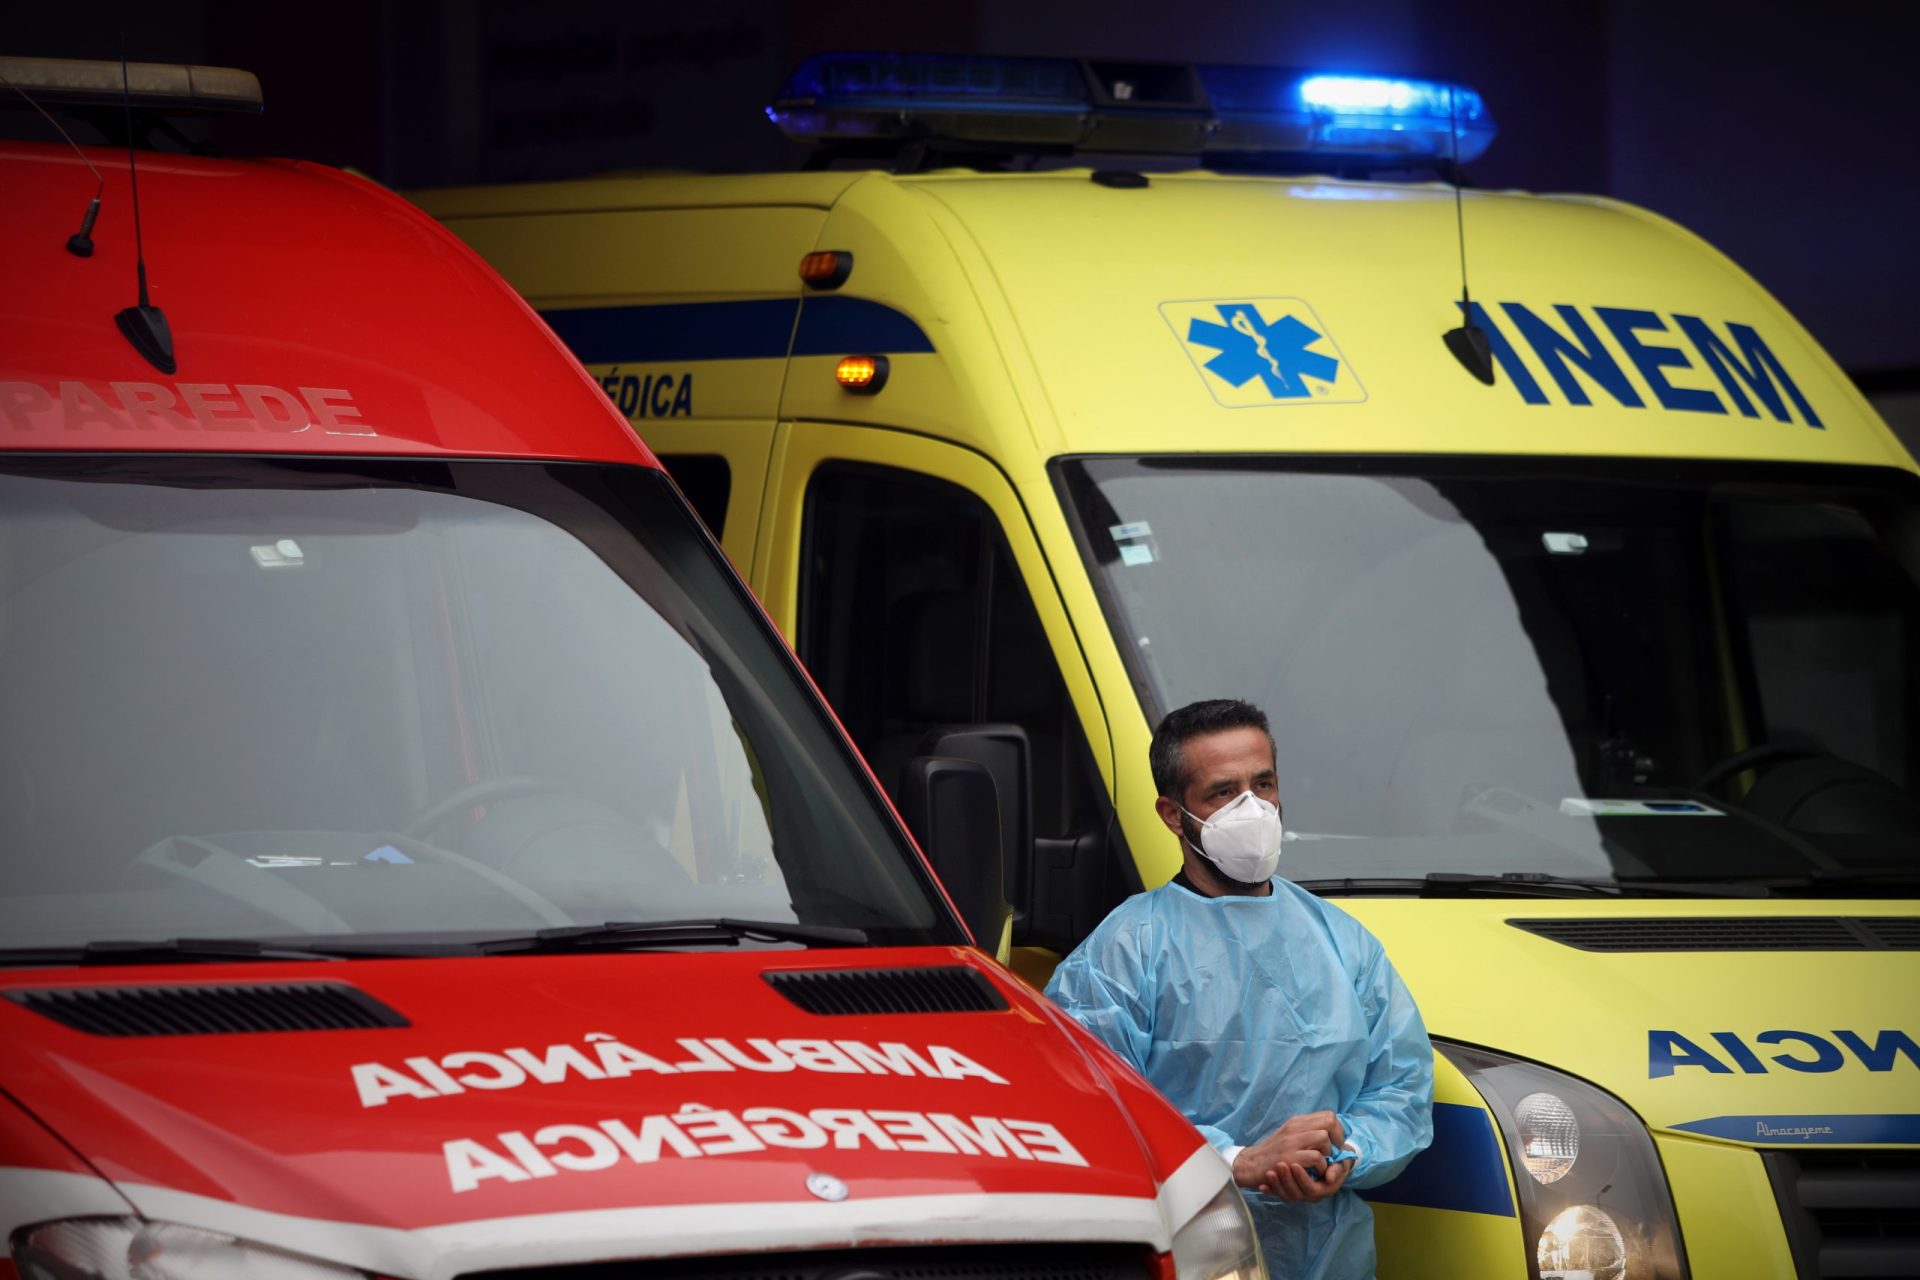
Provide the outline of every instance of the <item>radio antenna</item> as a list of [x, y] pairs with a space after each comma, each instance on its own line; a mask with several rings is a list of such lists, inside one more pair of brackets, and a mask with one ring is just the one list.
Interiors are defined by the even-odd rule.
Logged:
[[30, 106], [46, 119], [87, 167], [96, 181], [96, 190], [87, 207], [79, 230], [68, 239], [66, 248], [78, 257], [90, 257], [94, 250], [91, 234], [99, 213], [104, 186], [104, 178], [60, 122], [23, 88], [0, 75], [0, 83], [12, 88]]
[[129, 172], [136, 239], [137, 304], [117, 312], [115, 319], [120, 331], [144, 358], [162, 372], [171, 375], [178, 371], [169, 327], [163, 310], [150, 304], [143, 247], [128, 64], [122, 52], [123, 91], [129, 160]]
[[1459, 138], [1454, 88], [1449, 83], [1447, 90], [1451, 159], [1449, 176], [1454, 189], [1456, 209], [1456, 229], [1462, 290], [1460, 304], [1462, 325], [1443, 334], [1446, 347], [1469, 373], [1485, 385], [1492, 386], [1496, 379], [1489, 338], [1483, 329], [1476, 324], [1469, 290], [1465, 244], [1462, 184], [1458, 142]]

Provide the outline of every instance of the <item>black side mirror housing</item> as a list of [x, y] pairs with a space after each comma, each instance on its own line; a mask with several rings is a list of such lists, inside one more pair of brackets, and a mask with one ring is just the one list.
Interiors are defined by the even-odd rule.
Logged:
[[902, 817], [919, 843], [980, 947], [991, 955], [998, 952], [1010, 913], [1006, 900], [1000, 803], [992, 772], [978, 761], [955, 757], [922, 755], [910, 759], [904, 768], [898, 795]]
[[928, 731], [918, 744], [915, 755], [970, 760], [985, 767], [993, 781], [998, 802], [1004, 892], [1015, 913], [1017, 932], [1021, 916], [1030, 908], [1033, 883], [1034, 838], [1030, 796], [1032, 785], [1031, 748], [1025, 729], [1005, 722], [941, 726]]
[[[915, 757], [970, 761], [988, 770], [998, 802], [998, 872], [1003, 878], [1002, 896], [1012, 909], [1014, 945], [1038, 947], [1065, 954], [1098, 923], [1115, 903], [1141, 887], [1110, 811], [1080, 815], [1076, 828], [1062, 835], [1043, 837], [1034, 834], [1032, 749], [1026, 730], [1012, 722], [942, 725], [929, 730], [918, 742]], [[912, 813], [924, 811], [924, 799], [908, 799], [925, 786], [911, 775], [903, 777], [894, 798], [923, 847], [933, 856], [928, 831]], [[956, 885], [972, 882], [977, 870], [939, 868], [939, 876], [958, 900]]]

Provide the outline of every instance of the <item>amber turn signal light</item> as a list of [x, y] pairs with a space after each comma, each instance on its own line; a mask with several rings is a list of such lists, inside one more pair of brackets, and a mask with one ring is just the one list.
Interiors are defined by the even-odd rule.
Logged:
[[858, 394], [873, 394], [879, 391], [886, 382], [889, 370], [889, 362], [886, 356], [848, 356], [839, 361], [835, 371], [836, 379], [845, 390]]
[[853, 264], [853, 255], [847, 251], [817, 251], [806, 254], [801, 261], [799, 271], [801, 279], [811, 288], [822, 290], [836, 289], [850, 277]]

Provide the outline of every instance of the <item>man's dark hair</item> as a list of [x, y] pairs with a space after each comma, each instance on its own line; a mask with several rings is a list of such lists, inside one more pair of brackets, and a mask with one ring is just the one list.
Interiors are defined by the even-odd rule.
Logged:
[[1194, 702], [1168, 713], [1155, 731], [1150, 746], [1150, 770], [1159, 795], [1180, 800], [1187, 780], [1184, 746], [1190, 739], [1238, 728], [1256, 728], [1266, 735], [1271, 750], [1273, 739], [1267, 715], [1256, 706], [1240, 699], [1214, 699]]

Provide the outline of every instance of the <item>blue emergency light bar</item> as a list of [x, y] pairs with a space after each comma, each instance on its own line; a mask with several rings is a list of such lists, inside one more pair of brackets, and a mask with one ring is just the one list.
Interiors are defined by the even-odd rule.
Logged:
[[1429, 80], [1241, 66], [955, 55], [832, 53], [809, 58], [795, 71], [766, 112], [794, 140], [857, 148], [924, 140], [966, 147], [1214, 155], [1292, 155], [1383, 167], [1421, 166], [1479, 158], [1497, 132], [1480, 94], [1465, 86]]

